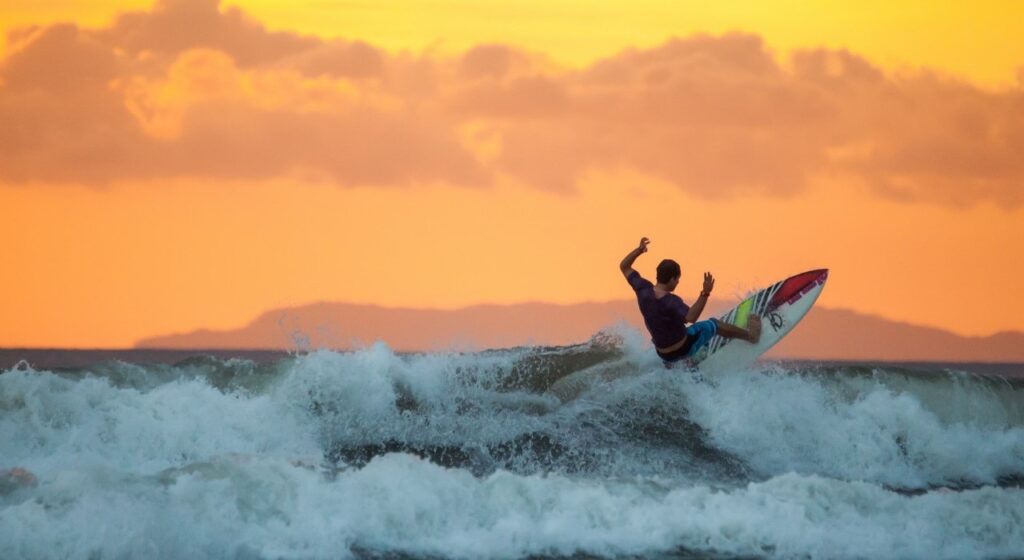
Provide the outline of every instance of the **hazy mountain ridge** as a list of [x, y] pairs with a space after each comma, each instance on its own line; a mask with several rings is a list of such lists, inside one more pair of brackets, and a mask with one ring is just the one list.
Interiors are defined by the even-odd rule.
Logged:
[[[397, 351], [467, 350], [528, 345], [561, 345], [584, 341], [598, 331], [621, 322], [642, 329], [640, 314], [631, 300], [564, 305], [541, 303], [505, 305], [479, 305], [453, 310], [389, 308], [372, 305], [340, 303], [319, 303], [267, 311], [243, 328], [228, 330], [202, 330], [141, 339], [136, 348], [263, 349], [354, 348], [381, 340]], [[767, 354], [772, 357], [837, 360], [897, 360], [1005, 362], [1024, 361], [1024, 332], [1006, 332], [984, 337], [964, 337], [945, 330], [893, 321], [844, 309], [814, 308], [792, 333]], [[729, 307], [729, 302], [710, 306], [703, 315], [708, 318]]]

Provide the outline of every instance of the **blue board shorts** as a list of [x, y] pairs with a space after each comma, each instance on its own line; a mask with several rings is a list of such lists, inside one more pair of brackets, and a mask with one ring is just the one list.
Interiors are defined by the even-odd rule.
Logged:
[[682, 347], [672, 352], [664, 354], [660, 352], [657, 353], [663, 360], [670, 363], [685, 359], [693, 355], [702, 348], [708, 344], [711, 338], [717, 334], [717, 324], [713, 319], [695, 322], [686, 329], [688, 338]]

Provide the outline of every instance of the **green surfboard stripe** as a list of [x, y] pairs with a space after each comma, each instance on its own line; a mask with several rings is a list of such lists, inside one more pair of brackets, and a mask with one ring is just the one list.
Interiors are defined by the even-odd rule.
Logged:
[[749, 314], [753, 306], [754, 299], [753, 297], [744, 301], [738, 306], [735, 317], [735, 325], [742, 328], [746, 328]]

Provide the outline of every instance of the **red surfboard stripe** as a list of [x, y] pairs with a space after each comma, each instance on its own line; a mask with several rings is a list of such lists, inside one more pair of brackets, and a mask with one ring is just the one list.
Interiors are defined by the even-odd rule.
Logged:
[[793, 276], [785, 280], [770, 302], [769, 309], [773, 309], [785, 303], [794, 301], [818, 284], [823, 283], [827, 277], [828, 273], [828, 269], [818, 269], [798, 274]]

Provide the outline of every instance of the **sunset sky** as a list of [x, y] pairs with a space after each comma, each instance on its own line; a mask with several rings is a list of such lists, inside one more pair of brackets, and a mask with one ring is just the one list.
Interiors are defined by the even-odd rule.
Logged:
[[474, 1], [181, 0], [92, 2], [63, 0], [0, 6], [6, 41], [0, 55], [0, 346], [122, 347], [156, 334], [242, 326], [266, 309], [326, 300], [424, 308], [454, 308], [481, 303], [604, 301], [632, 297], [616, 266], [642, 235], [653, 242], [636, 267], [649, 277], [660, 258], [675, 258], [684, 266], [680, 296], [696, 296], [705, 269], [718, 277], [715, 298], [727, 299], [803, 270], [828, 267], [832, 274], [819, 304], [975, 336], [1024, 329], [1024, 303], [1016, 294], [1024, 268], [1024, 4], [1017, 2], [942, 3], [919, 1], [802, 2]]

